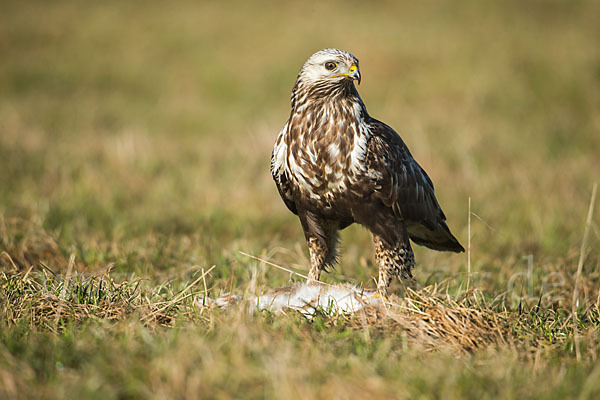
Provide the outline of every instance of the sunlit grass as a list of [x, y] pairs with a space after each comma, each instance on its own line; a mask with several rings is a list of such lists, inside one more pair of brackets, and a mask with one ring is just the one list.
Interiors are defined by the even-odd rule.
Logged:
[[[595, 1], [474, 1], [452, 1], [352, 3], [190, 2], [4, 2], [0, 7], [0, 264], [2, 275], [0, 346], [0, 395], [27, 397], [235, 397], [332, 398], [431, 397], [458, 398], [572, 397], [593, 398], [598, 394], [598, 299], [600, 287], [598, 204], [592, 220], [579, 291], [578, 317], [581, 357], [577, 361], [570, 310], [592, 184], [600, 179], [600, 32]], [[433, 180], [449, 224], [464, 245], [467, 240], [467, 203], [473, 203], [470, 288], [478, 297], [466, 293], [467, 257], [416, 248], [416, 291], [425, 304], [458, 313], [461, 302], [497, 321], [505, 338], [465, 352], [445, 349], [439, 337], [424, 347], [408, 327], [385, 318], [366, 325], [350, 319], [324, 317], [308, 320], [298, 314], [245, 316], [236, 307], [228, 312], [195, 308], [191, 297], [174, 301], [183, 289], [202, 294], [203, 284], [188, 287], [204, 271], [216, 266], [207, 278], [207, 291], [214, 297], [231, 290], [242, 296], [255, 278], [260, 289], [287, 285], [291, 276], [240, 254], [241, 250], [303, 273], [309, 266], [300, 225], [281, 202], [269, 173], [270, 146], [289, 114], [289, 94], [300, 66], [313, 51], [332, 45], [353, 52], [360, 60], [363, 80], [359, 90], [371, 114], [397, 129]], [[324, 280], [374, 287], [375, 270], [369, 234], [358, 226], [343, 231], [341, 264]], [[72, 255], [70, 286], [62, 293]], [[394, 283], [393, 293], [404, 293], [402, 284]]]

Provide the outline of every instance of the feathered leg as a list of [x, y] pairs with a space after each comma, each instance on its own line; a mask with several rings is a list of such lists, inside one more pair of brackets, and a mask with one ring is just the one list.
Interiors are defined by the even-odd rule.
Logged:
[[337, 263], [337, 248], [339, 241], [339, 236], [337, 230], [328, 232], [326, 238], [310, 237], [307, 241], [310, 255], [311, 267], [308, 276], [307, 282], [311, 283], [319, 280], [321, 271], [326, 271]]
[[379, 276], [377, 288], [380, 293], [385, 294], [393, 277], [400, 276], [403, 278], [412, 278], [411, 270], [414, 265], [414, 257], [412, 249], [408, 240], [403, 240], [395, 245], [391, 245], [379, 236], [375, 234], [373, 236], [375, 248], [375, 256], [379, 269]]
[[319, 280], [321, 271], [326, 270], [333, 267], [337, 261], [337, 249], [339, 241], [338, 225], [333, 222], [312, 219], [308, 225], [305, 233], [310, 255], [311, 267], [308, 276], [307, 282], [311, 283]]
[[321, 271], [324, 269], [324, 263], [325, 257], [327, 253], [327, 248], [324, 244], [322, 240], [320, 240], [316, 237], [310, 237], [307, 242], [309, 250], [311, 267], [308, 276], [307, 282], [312, 283], [319, 280]]

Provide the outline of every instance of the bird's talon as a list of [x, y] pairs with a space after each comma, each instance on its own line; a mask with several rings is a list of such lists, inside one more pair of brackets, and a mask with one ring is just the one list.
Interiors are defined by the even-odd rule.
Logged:
[[373, 298], [377, 298], [381, 299], [384, 302], [389, 302], [389, 300], [386, 296], [386, 295], [380, 292], [376, 292], [372, 297]]

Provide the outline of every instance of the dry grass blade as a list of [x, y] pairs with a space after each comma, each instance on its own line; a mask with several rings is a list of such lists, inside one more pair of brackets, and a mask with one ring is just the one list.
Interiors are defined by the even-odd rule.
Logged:
[[494, 312], [490, 309], [468, 304], [469, 293], [465, 292], [464, 297], [455, 301], [446, 296], [435, 295], [435, 285], [417, 290], [407, 290], [406, 297], [402, 299], [394, 297], [391, 303], [397, 305], [387, 308], [372, 306], [366, 307], [363, 312], [367, 317], [368, 322], [371, 326], [393, 331], [404, 332], [411, 345], [431, 351], [446, 348], [461, 353], [469, 352], [492, 345], [505, 345], [508, 339], [515, 340], [510, 328], [509, 320], [506, 314]]
[[186, 299], [194, 295], [194, 293], [190, 293], [186, 295], [183, 295], [187, 292], [203, 279], [204, 281], [206, 276], [217, 266], [214, 265], [206, 271], [202, 270], [201, 276], [188, 285], [173, 299], [169, 301], [164, 305], [152, 312], [143, 317], [141, 321], [147, 321], [159, 315], [164, 311], [169, 308], [181, 301]]
[[[239, 251], [239, 253], [245, 256], [256, 260], [279, 269], [287, 272], [291, 274], [291, 275], [295, 275], [301, 277], [305, 279], [309, 279], [308, 278], [307, 276], [294, 271], [271, 262], [255, 256], [249, 254], [242, 251]], [[326, 284], [323, 282], [318, 281], [318, 283], [322, 284]]]
[[205, 302], [208, 297], [208, 290], [205, 276], [206, 276], [204, 269], [203, 267], [201, 270], [201, 271], [203, 279], [204, 295], [203, 301], [203, 305], [206, 305]]
[[467, 234], [468, 238], [467, 249], [467, 281], [466, 290], [468, 291], [469, 289], [471, 277], [471, 198], [469, 195], [468, 202], [468, 218], [467, 229], [468, 233]]
[[15, 271], [18, 271], [18, 267], [17, 267], [9, 253], [5, 251], [4, 250], [1, 254], [0, 252], [0, 256], [4, 256], [9, 260]]
[[66, 277], [65, 278], [60, 295], [59, 302], [56, 313], [55, 320], [55, 324], [57, 330], [58, 326], [64, 305], [66, 295], [70, 280], [73, 267], [75, 263], [75, 254], [71, 254], [69, 260]]
[[584, 263], [588, 238], [590, 225], [592, 221], [593, 213], [597, 191], [597, 183], [595, 183], [593, 188], [587, 215], [583, 238], [577, 268], [575, 283], [573, 291], [572, 304], [572, 317], [575, 343], [575, 347], [577, 360], [581, 359], [579, 342], [577, 310], [578, 302], [578, 296], [579, 284]]

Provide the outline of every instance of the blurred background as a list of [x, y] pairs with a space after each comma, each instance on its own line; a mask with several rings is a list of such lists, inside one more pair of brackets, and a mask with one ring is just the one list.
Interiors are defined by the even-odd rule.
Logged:
[[[115, 1], [91, 2], [52, 1], [2, 2], [0, 11], [0, 250], [8, 252], [20, 270], [42, 262], [57, 271], [65, 268], [69, 254], [76, 254], [78, 271], [95, 271], [113, 262], [116, 272], [150, 275], [183, 273], [188, 265], [224, 265], [213, 272], [214, 283], [234, 275], [236, 285], [248, 280], [248, 259], [237, 252], [241, 250], [305, 272], [309, 265], [299, 222], [282, 204], [268, 170], [272, 143], [289, 115], [289, 96], [299, 68], [312, 53], [324, 47], [338, 47], [359, 57], [363, 79], [359, 90], [371, 115], [395, 128], [433, 180], [451, 228], [466, 247], [468, 197], [472, 202], [472, 263], [481, 287], [501, 292], [512, 274], [528, 267], [523, 257], [533, 256], [537, 281], [552, 271], [575, 271], [593, 182], [600, 179], [600, 4], [596, 1], [342, 1], [326, 2], [226, 1], [179, 2]], [[343, 232], [343, 260], [328, 281], [349, 280], [372, 286], [375, 273], [369, 234], [357, 226]], [[464, 275], [467, 257], [418, 249], [416, 276], [421, 285]], [[593, 224], [585, 272], [593, 280], [600, 264], [598, 225]], [[263, 278], [273, 285], [285, 283], [289, 276], [271, 270]], [[0, 264], [13, 268], [4, 257]]]

